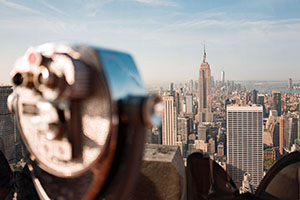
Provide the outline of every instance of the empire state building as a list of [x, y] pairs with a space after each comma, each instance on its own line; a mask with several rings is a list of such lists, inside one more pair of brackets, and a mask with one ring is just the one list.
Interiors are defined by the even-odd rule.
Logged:
[[211, 102], [211, 75], [210, 66], [206, 61], [206, 55], [205, 46], [204, 49], [203, 61], [200, 67], [199, 72], [199, 108], [198, 112], [199, 122], [210, 122], [212, 121]]

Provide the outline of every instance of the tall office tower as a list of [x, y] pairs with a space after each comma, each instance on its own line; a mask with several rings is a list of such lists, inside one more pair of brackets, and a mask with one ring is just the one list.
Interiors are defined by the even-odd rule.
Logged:
[[290, 89], [294, 88], [293, 87], [292, 79], [290, 77], [288, 83], [288, 88]]
[[263, 94], [259, 94], [261, 95], [258, 95], [257, 102], [257, 104], [259, 104], [263, 106], [263, 117], [267, 117], [266, 109], [264, 104], [264, 100], [265, 96]]
[[177, 122], [178, 131], [177, 129], [178, 135], [181, 135], [182, 142], [185, 144], [186, 144], [188, 140], [188, 136], [191, 131], [190, 128], [190, 121], [191, 119], [187, 117], [178, 117]]
[[178, 115], [180, 115], [184, 112], [186, 108], [185, 103], [185, 97], [183, 91], [183, 90], [181, 87], [178, 94], [179, 99], [178, 102], [178, 106], [179, 106], [177, 111]]
[[225, 83], [225, 71], [221, 71], [221, 79], [220, 79], [223, 86]]
[[296, 138], [297, 140], [298, 130], [298, 119], [292, 116], [291, 116], [286, 119], [288, 119], [287, 123], [288, 123], [286, 138], [286, 147], [289, 148], [294, 144], [295, 140]]
[[263, 106], [264, 104], [264, 98], [265, 98], [263, 94], [259, 94], [261, 95], [258, 95], [258, 99], [257, 104], [259, 104]]
[[251, 91], [251, 101], [253, 104], [257, 104], [257, 93], [258, 91], [254, 89]]
[[164, 107], [163, 117], [162, 124], [162, 144], [165, 145], [176, 145], [177, 139], [177, 111], [174, 96], [170, 95], [170, 93], [166, 93], [162, 98], [163, 103]]
[[286, 118], [283, 114], [280, 118], [279, 137], [279, 152], [282, 156], [284, 152], [283, 149], [285, 146], [285, 140], [284, 135], [285, 137], [286, 122]]
[[13, 92], [13, 90], [11, 86], [0, 86], [0, 149], [4, 154], [9, 162], [15, 162], [19, 160], [21, 158], [22, 154], [22, 150], [20, 138], [20, 135], [17, 128], [12, 116], [10, 112], [7, 107], [7, 99], [9, 95]]
[[177, 121], [178, 129], [178, 136], [181, 136], [181, 140], [183, 148], [182, 149], [182, 155], [185, 156], [186, 156], [186, 153], [188, 145], [188, 137], [191, 131], [190, 128], [190, 123], [191, 119], [187, 117], [178, 117]]
[[194, 80], [194, 90], [197, 91], [199, 86], [198, 80]]
[[194, 84], [193, 80], [190, 80], [189, 83], [189, 91], [192, 92], [193, 92], [194, 88]]
[[192, 114], [193, 112], [193, 96], [191, 94], [187, 94], [185, 98], [186, 106], [186, 114]]
[[242, 106], [232, 105], [227, 107], [227, 168], [228, 172], [231, 176], [237, 185], [240, 186], [243, 179], [243, 174], [247, 172], [252, 175], [253, 184], [257, 186], [261, 180], [263, 173], [263, 145], [262, 141], [263, 131], [263, 118], [262, 113], [263, 109], [261, 105], [249, 106]]
[[176, 109], [176, 110], [177, 116], [180, 110], [180, 94], [175, 91], [174, 90], [171, 94], [173, 96], [174, 96], [175, 103]]
[[200, 67], [199, 72], [199, 103], [198, 107], [199, 111], [198, 112], [199, 122], [210, 122], [212, 121], [211, 102], [211, 73], [209, 64], [206, 61], [206, 55], [205, 46], [204, 48], [204, 52], [203, 61]]
[[245, 104], [249, 104], [247, 103], [251, 102], [251, 94], [248, 92], [247, 91], [245, 98], [246, 101]]
[[214, 78], [215, 77], [211, 76], [211, 87], [214, 88], [215, 88], [215, 83]]
[[271, 133], [273, 143], [273, 147], [279, 147], [279, 135], [280, 129], [279, 131], [280, 127], [280, 122], [276, 122], [274, 126], [274, 128], [272, 132]]
[[169, 91], [172, 92], [174, 91], [174, 83], [172, 81], [169, 85]]
[[281, 95], [280, 91], [274, 90], [272, 92], [273, 105], [272, 108], [273, 110], [277, 110], [278, 116], [282, 115], [281, 114]]

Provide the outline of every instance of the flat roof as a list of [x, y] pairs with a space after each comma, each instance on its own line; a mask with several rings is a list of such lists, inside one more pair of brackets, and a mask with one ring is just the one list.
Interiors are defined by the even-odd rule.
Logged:
[[253, 105], [241, 105], [236, 104], [232, 105], [228, 105], [227, 107], [227, 111], [263, 111], [263, 107], [260, 105], [255, 104]]

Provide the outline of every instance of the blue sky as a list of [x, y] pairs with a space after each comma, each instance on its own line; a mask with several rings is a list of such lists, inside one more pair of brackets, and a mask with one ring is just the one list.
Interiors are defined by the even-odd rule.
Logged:
[[81, 43], [121, 50], [131, 53], [134, 57], [140, 72], [146, 84], [163, 84], [173, 81], [187, 81], [191, 79], [197, 79], [199, 66], [202, 60], [204, 41], [207, 49], [207, 60], [211, 66], [212, 74], [216, 80], [220, 80], [220, 71], [225, 70], [227, 79], [238, 80], [286, 80], [291, 77], [295, 80], [300, 80], [300, 0], [254, 0], [250, 1], [234, 0], [211, 0], [207, 1], [199, 0], [174, 1], [170, 0], [96, 0], [53, 1], [47, 0], [18, 1], [0, 0], [0, 70], [1, 68], [0, 83], [9, 83], [9, 73], [13, 66], [15, 60], [23, 54], [29, 46], [33, 46], [47, 42], [64, 41], [76, 43]]

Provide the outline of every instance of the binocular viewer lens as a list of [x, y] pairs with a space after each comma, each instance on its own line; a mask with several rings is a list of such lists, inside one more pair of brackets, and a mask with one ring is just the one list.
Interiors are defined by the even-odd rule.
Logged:
[[76, 176], [90, 167], [95, 161], [99, 159], [103, 149], [109, 146], [109, 138], [111, 134], [112, 118], [110, 93], [104, 75], [99, 72], [98, 66], [90, 66], [81, 59], [79, 52], [65, 46], [54, 46], [51, 53], [42, 51], [38, 48], [31, 48], [16, 64], [12, 77], [12, 81], [15, 86], [15, 91], [12, 95], [17, 98], [16, 105], [16, 112], [20, 126], [22, 130], [22, 138], [27, 148], [32, 155], [31, 157], [37, 160], [41, 168], [48, 172], [57, 176], [64, 177]]

